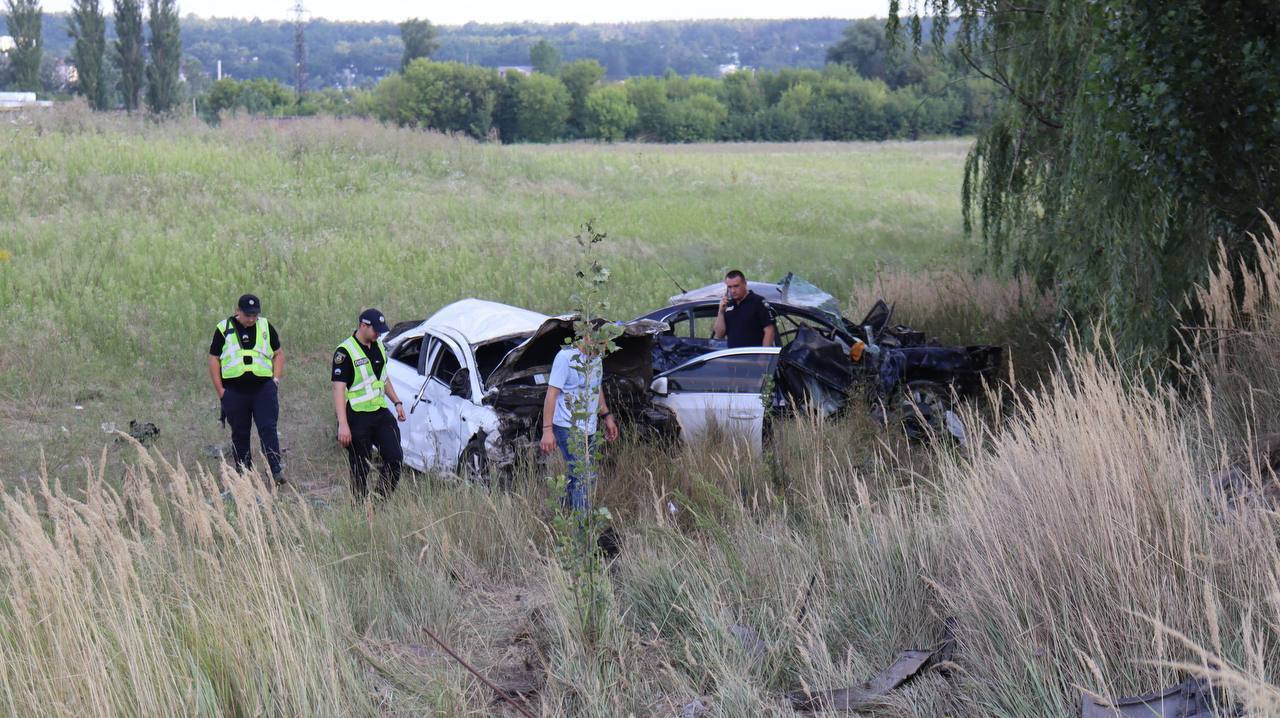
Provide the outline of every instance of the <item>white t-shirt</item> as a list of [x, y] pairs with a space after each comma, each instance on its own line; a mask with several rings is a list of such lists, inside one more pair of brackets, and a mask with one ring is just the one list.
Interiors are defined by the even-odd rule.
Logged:
[[560, 389], [561, 393], [557, 400], [552, 424], [568, 429], [572, 423], [574, 406], [580, 399], [585, 398], [588, 418], [579, 421], [579, 428], [592, 435], [596, 430], [602, 370], [600, 358], [590, 359], [574, 347], [566, 347], [558, 352], [554, 359], [548, 381], [548, 385]]

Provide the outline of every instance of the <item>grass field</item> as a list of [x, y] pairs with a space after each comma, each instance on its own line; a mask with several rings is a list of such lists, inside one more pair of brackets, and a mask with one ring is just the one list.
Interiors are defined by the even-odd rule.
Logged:
[[[344, 500], [342, 455], [332, 440], [326, 361], [361, 306], [377, 304], [394, 320], [422, 316], [458, 297], [481, 296], [552, 312], [568, 305], [564, 267], [577, 223], [592, 218], [606, 231], [616, 314], [631, 317], [673, 293], [657, 261], [686, 286], [711, 282], [732, 265], [764, 278], [795, 270], [860, 306], [879, 292], [900, 300], [900, 316], [951, 339], [1011, 343], [1017, 366], [1045, 367], [1046, 301], [1010, 280], [971, 274], [980, 250], [960, 235], [957, 191], [965, 144], [498, 147], [357, 123], [162, 125], [90, 116], [72, 108], [27, 119], [0, 132], [0, 302], [0, 481], [0, 712], [16, 715], [518, 716], [425, 636], [428, 628], [499, 684], [524, 691], [534, 716], [674, 716], [699, 699], [707, 717], [794, 716], [785, 693], [857, 686], [907, 648], [935, 646], [952, 626], [957, 649], [948, 671], [931, 670], [862, 713], [868, 716], [1079, 716], [1081, 691], [1120, 696], [1164, 688], [1190, 675], [1209, 677], [1253, 717], [1280, 714], [1280, 515], [1264, 494], [1233, 501], [1207, 484], [1261, 429], [1278, 429], [1280, 305], [1280, 229], [1262, 246], [1271, 252], [1242, 286], [1221, 268], [1202, 299], [1215, 334], [1189, 336], [1188, 381], [1178, 391], [1123, 372], [1101, 351], [1065, 351], [1046, 385], [968, 415], [972, 444], [917, 446], [861, 417], [785, 423], [765, 461], [723, 441], [694, 452], [624, 444], [612, 455], [597, 499], [614, 510], [623, 552], [609, 567], [599, 634], [585, 635], [555, 545], [545, 484], [532, 475], [507, 492], [419, 477], [374, 510]], [[200, 448], [222, 441], [204, 360], [212, 326], [246, 288], [260, 293], [289, 353], [281, 425], [293, 490], [273, 495], [257, 476], [220, 473]], [[102, 432], [102, 422], [155, 421], [163, 433], [152, 450]], [[1265, 463], [1240, 461], [1245, 488], [1276, 482]]]
[[0, 295], [7, 319], [0, 333], [0, 443], [9, 477], [32, 475], [43, 447], [53, 476], [79, 471], [79, 454], [101, 442], [103, 422], [154, 421], [161, 429], [161, 447], [187, 455], [217, 440], [215, 399], [203, 364], [213, 327], [245, 290], [258, 293], [283, 338], [289, 362], [282, 426], [292, 465], [310, 472], [338, 460], [337, 451], [312, 439], [327, 428], [326, 360], [364, 307], [377, 306], [393, 321], [425, 317], [448, 302], [473, 295], [557, 314], [570, 305], [565, 285], [577, 224], [591, 219], [606, 233], [615, 313], [625, 319], [662, 305], [677, 290], [662, 268], [687, 288], [711, 283], [732, 267], [772, 281], [793, 270], [843, 298], [882, 268], [938, 268], [972, 264], [975, 251], [960, 234], [957, 185], [966, 144], [960, 140], [911, 144], [500, 147], [362, 124], [228, 122], [218, 130], [198, 126], [156, 127], [70, 114], [6, 130], [0, 138], [6, 180], [0, 191], [0, 247], [13, 257], [0, 264]]

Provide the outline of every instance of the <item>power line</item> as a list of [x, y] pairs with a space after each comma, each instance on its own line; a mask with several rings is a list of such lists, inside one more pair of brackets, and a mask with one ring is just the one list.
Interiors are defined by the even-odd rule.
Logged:
[[300, 103], [306, 84], [306, 59], [305, 36], [304, 31], [307, 11], [302, 0], [297, 0], [290, 10], [294, 24], [294, 52], [295, 66], [294, 89]]

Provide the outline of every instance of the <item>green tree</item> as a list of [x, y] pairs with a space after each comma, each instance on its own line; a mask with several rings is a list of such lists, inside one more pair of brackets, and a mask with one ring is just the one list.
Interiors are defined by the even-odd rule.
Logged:
[[562, 138], [565, 134], [570, 110], [570, 95], [564, 84], [557, 77], [541, 74], [535, 74], [522, 79], [516, 86], [515, 98], [516, 104], [515, 113], [517, 125], [517, 140], [531, 142], [547, 142]]
[[707, 95], [699, 94], [670, 103], [666, 115], [665, 130], [663, 139], [672, 142], [697, 142], [715, 140], [721, 125], [727, 117], [727, 110], [718, 100]]
[[404, 72], [384, 79], [375, 90], [375, 107], [380, 118], [405, 126], [429, 128], [444, 132], [462, 132], [476, 138], [487, 138], [493, 123], [493, 115], [501, 80], [495, 70], [448, 62], [432, 62], [422, 57], [412, 61]]
[[294, 92], [288, 87], [278, 81], [259, 78], [243, 81], [225, 78], [212, 83], [203, 97], [202, 107], [206, 117], [212, 121], [216, 121], [222, 113], [241, 111], [256, 115], [281, 116], [287, 113], [297, 104]]
[[423, 118], [419, 117], [415, 101], [414, 89], [402, 74], [396, 73], [381, 80], [372, 92], [373, 97], [372, 101], [374, 116], [385, 122], [392, 122], [402, 127], [424, 126]]
[[40, 76], [40, 64], [42, 56], [42, 12], [39, 0], [5, 0], [5, 19], [10, 35], [14, 38], [15, 48], [8, 53], [13, 68], [14, 82], [19, 90], [34, 91], [41, 89]]
[[[1280, 28], [1272, 1], [1232, 0], [1209, 4], [1198, 0], [1109, 0], [1093, 3], [1057, 0], [1011, 3], [982, 0], [926, 0], [921, 10], [935, 19], [934, 46], [943, 44], [937, 28], [955, 15], [958, 52], [973, 70], [1001, 86], [1004, 99], [989, 127], [980, 134], [967, 162], [963, 192], [967, 223], [978, 220], [994, 261], [1025, 272], [1058, 291], [1064, 309], [1087, 332], [1096, 320], [1115, 335], [1122, 353], [1133, 358], [1157, 358], [1170, 344], [1170, 328], [1192, 285], [1203, 279], [1220, 237], [1230, 257], [1247, 257], [1248, 233], [1262, 228], [1257, 208], [1280, 209], [1280, 71]], [[910, 18], [915, 43], [920, 43], [919, 15]], [[889, 19], [892, 33], [902, 18]]]
[[815, 138], [808, 121], [815, 94], [812, 86], [807, 83], [800, 83], [786, 90], [778, 102], [763, 113], [761, 132], [763, 139], [771, 141], [797, 141]]
[[561, 65], [560, 51], [545, 39], [541, 39], [530, 48], [530, 63], [535, 72], [550, 75], [558, 75]]
[[563, 66], [558, 76], [569, 92], [571, 100], [569, 122], [571, 129], [578, 133], [584, 132], [584, 121], [585, 105], [588, 94], [604, 77], [605, 69], [594, 59], [576, 61]]
[[737, 71], [727, 75], [721, 80], [720, 96], [728, 112], [725, 129], [724, 138], [733, 141], [753, 140], [758, 139], [761, 112], [765, 107], [764, 94], [753, 72]]
[[123, 97], [125, 109], [131, 112], [138, 109], [145, 73], [144, 44], [141, 0], [114, 0], [114, 21], [117, 39], [114, 43], [113, 59], [120, 73], [119, 88]]
[[179, 74], [181, 55], [181, 45], [178, 12], [175, 0], [149, 0], [150, 61], [146, 69], [147, 80], [146, 99], [149, 110], [155, 114], [165, 114], [173, 110], [180, 101]]
[[586, 98], [583, 118], [586, 136], [596, 139], [612, 142], [624, 139], [636, 122], [638, 115], [636, 108], [631, 104], [626, 91], [623, 87], [615, 85], [593, 90]]
[[399, 23], [399, 30], [404, 49], [401, 61], [401, 71], [405, 70], [412, 61], [419, 58], [429, 58], [439, 49], [439, 43], [435, 26], [427, 19], [412, 18]]
[[624, 84], [630, 101], [637, 111], [636, 132], [640, 137], [657, 139], [661, 137], [665, 130], [669, 104], [664, 81], [658, 78], [648, 77], [629, 78]]
[[74, 0], [68, 26], [68, 33], [74, 40], [72, 58], [77, 71], [77, 83], [79, 92], [86, 98], [93, 109], [101, 111], [107, 109], [107, 87], [104, 63], [105, 55], [105, 21], [98, 0]]
[[808, 106], [808, 125], [824, 140], [846, 141], [853, 140], [882, 140], [888, 138], [889, 130], [885, 114], [885, 109], [889, 96], [889, 90], [883, 82], [876, 80], [866, 80], [851, 73], [843, 77], [828, 76], [816, 87], [813, 100]]

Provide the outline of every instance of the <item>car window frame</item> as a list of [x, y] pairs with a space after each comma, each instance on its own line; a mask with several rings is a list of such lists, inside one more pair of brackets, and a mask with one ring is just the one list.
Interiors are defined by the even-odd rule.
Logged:
[[[424, 358], [427, 352], [422, 345], [426, 344], [427, 338], [425, 335], [420, 337], [412, 337], [398, 344], [390, 354], [388, 359], [396, 361], [405, 366], [413, 367], [419, 375], [423, 375], [424, 362]], [[400, 359], [405, 348], [415, 342], [418, 344], [418, 353], [417, 360], [413, 365]]]
[[[740, 394], [759, 394], [763, 389], [765, 375], [775, 372], [778, 353], [777, 351], [750, 351], [748, 352], [738, 352], [698, 358], [663, 374], [667, 379], [672, 393]], [[679, 383], [679, 373], [703, 368], [712, 362], [717, 362], [736, 359], [741, 357], [764, 358], [765, 364], [759, 375], [759, 384], [749, 390], [737, 389], [710, 390], [697, 388], [693, 389], [682, 388]]]

